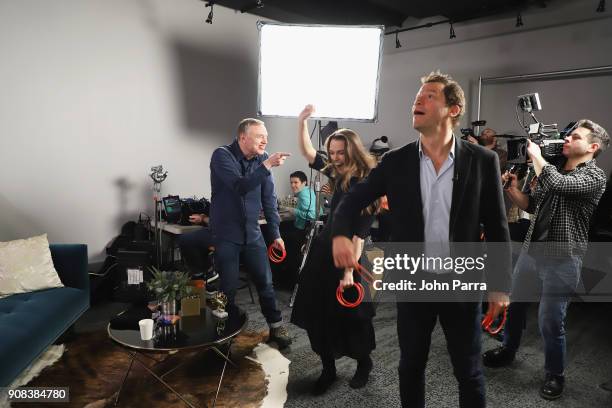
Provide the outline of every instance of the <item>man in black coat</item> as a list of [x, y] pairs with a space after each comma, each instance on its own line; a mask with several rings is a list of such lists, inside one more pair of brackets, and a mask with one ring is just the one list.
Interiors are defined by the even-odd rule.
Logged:
[[[510, 241], [503, 200], [498, 157], [494, 152], [461, 140], [453, 135], [453, 130], [464, 112], [465, 98], [462, 88], [447, 75], [436, 72], [422, 78], [422, 85], [413, 104], [413, 127], [420, 133], [419, 140], [387, 153], [379, 164], [364, 181], [353, 187], [345, 196], [335, 212], [333, 226], [333, 246], [334, 260], [337, 267], [352, 267], [355, 263], [350, 237], [352, 220], [360, 210], [379, 197], [386, 195], [392, 217], [391, 241], [444, 245], [459, 242], [480, 242], [483, 231], [487, 242], [495, 242], [503, 255], [487, 258], [486, 280], [490, 313], [495, 317], [507, 306], [511, 277]], [[460, 407], [478, 408], [486, 406], [484, 381], [481, 359], [480, 303], [475, 301], [437, 302], [411, 302], [408, 297], [407, 301], [397, 303], [398, 315], [397, 327], [401, 354], [399, 367], [400, 393], [403, 407], [425, 407], [424, 375], [431, 339], [431, 334], [438, 318], [444, 331], [455, 375], [459, 384]]]

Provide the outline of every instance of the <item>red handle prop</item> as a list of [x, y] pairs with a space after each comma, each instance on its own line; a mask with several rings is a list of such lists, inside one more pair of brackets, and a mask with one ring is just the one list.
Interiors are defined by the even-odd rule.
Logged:
[[[345, 299], [343, 295], [343, 291], [340, 285], [338, 287], [336, 291], [336, 297], [339, 303], [343, 306], [349, 308], [354, 308], [361, 304], [364, 298], [365, 291], [363, 286], [357, 281], [354, 285], [358, 293], [358, 297], [354, 302], [350, 302]], [[361, 265], [358, 264], [355, 270], [366, 281], [373, 283], [373, 277], [371, 273]]]
[[355, 283], [354, 286], [358, 292], [358, 296], [355, 302], [350, 302], [346, 300], [343, 296], [343, 292], [341, 287], [339, 285], [336, 291], [336, 296], [339, 303], [343, 306], [349, 308], [354, 308], [358, 306], [363, 301], [364, 295], [364, 290], [363, 286], [359, 283]]
[[498, 327], [496, 328], [491, 328], [492, 324], [493, 324], [494, 320], [491, 314], [487, 313], [483, 319], [481, 323], [483, 328], [489, 333], [494, 335], [500, 332], [501, 330], [504, 326], [506, 322], [507, 314], [507, 308], [504, 308], [503, 314], [502, 317], [502, 321]]
[[283, 248], [279, 248], [277, 247], [273, 244], [271, 244], [268, 249], [268, 255], [270, 260], [275, 263], [279, 263], [283, 262], [286, 257], [286, 250]]

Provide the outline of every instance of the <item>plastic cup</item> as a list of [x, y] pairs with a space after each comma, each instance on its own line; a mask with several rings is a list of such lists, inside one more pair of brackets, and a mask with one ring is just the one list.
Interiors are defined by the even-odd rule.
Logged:
[[141, 339], [146, 341], [147, 340], [151, 340], [153, 336], [153, 331], [154, 323], [152, 319], [143, 319], [139, 321], [139, 323]]

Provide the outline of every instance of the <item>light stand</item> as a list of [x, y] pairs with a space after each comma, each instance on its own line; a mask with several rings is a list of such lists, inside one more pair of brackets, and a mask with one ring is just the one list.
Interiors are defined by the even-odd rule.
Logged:
[[159, 270], [161, 268], [162, 258], [162, 232], [160, 227], [159, 229], [159, 224], [161, 221], [162, 204], [161, 197], [161, 187], [162, 183], [167, 177], [167, 171], [164, 171], [162, 165], [161, 165], [151, 167], [151, 171], [150, 176], [153, 181], [153, 189], [154, 209], [155, 213], [154, 220], [155, 237], [156, 259], [156, 265]]
[[[307, 259], [315, 237], [324, 224], [323, 221], [319, 220], [319, 207], [321, 200], [321, 185], [320, 180], [321, 176], [321, 172], [317, 171], [314, 184], [316, 201], [315, 199], [315, 221], [311, 223], [307, 233], [307, 239], [304, 245], [303, 257], [298, 271], [298, 281]], [[322, 146], [323, 130], [319, 119], [314, 126], [318, 128], [318, 134], [317, 151], [320, 151]], [[296, 281], [290, 301], [289, 306], [293, 308], [299, 285]]]
[[[298, 279], [304, 267], [310, 250], [315, 237], [324, 224], [322, 220], [317, 220], [311, 224], [309, 228], [306, 242], [304, 246], [304, 250], [302, 260], [300, 266], [298, 270]], [[292, 294], [289, 305], [291, 307], [293, 307], [297, 293], [299, 285], [296, 281]]]

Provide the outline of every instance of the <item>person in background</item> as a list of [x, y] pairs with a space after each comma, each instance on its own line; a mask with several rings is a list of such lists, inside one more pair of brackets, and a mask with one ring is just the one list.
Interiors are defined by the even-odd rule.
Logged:
[[213, 260], [214, 252], [213, 250], [214, 246], [212, 234], [209, 227], [209, 218], [207, 214], [193, 214], [189, 216], [189, 221], [195, 225], [202, 225], [201, 229], [182, 234], [178, 237], [178, 242], [181, 253], [181, 256], [184, 260], [187, 268], [193, 279], [202, 279], [206, 281], [206, 287], [207, 295], [212, 296], [216, 292], [217, 280], [219, 276], [215, 269]]
[[280, 225], [280, 231], [286, 245], [287, 256], [284, 262], [272, 266], [274, 271], [281, 270], [281, 274], [275, 274], [275, 281], [282, 282], [287, 284], [292, 287], [296, 283], [299, 264], [302, 258], [301, 248], [305, 240], [307, 222], [308, 223], [315, 220], [316, 216], [316, 197], [314, 192], [307, 184], [307, 177], [305, 173], [301, 171], [296, 171], [290, 174], [290, 186], [293, 193], [297, 201], [296, 207], [287, 207], [281, 208], [292, 213], [295, 220], [282, 221]]
[[294, 214], [295, 218], [293, 225], [297, 230], [304, 230], [307, 222], [315, 220], [316, 216], [316, 197], [314, 191], [307, 186], [307, 177], [305, 173], [301, 171], [296, 171], [290, 174], [290, 183], [291, 189], [297, 200], [297, 204], [295, 208], [290, 208], [290, 211]]
[[270, 329], [269, 340], [277, 343], [280, 349], [287, 347], [292, 341], [282, 319], [282, 314], [277, 306], [266, 245], [258, 221], [262, 209], [275, 246], [284, 250], [284, 242], [279, 233], [280, 219], [277, 208], [277, 202], [272, 175], [270, 171], [273, 167], [281, 166], [290, 154], [279, 151], [269, 156], [265, 150], [268, 140], [268, 133], [263, 121], [247, 117], [240, 122], [233, 143], [219, 147], [213, 152], [210, 163], [211, 190], [212, 188], [210, 217], [215, 249], [215, 263], [220, 275], [220, 290], [228, 297], [228, 308], [233, 309], [235, 297], [239, 282], [239, 264], [241, 257], [258, 292], [261, 309]]
[[506, 193], [519, 208], [534, 215], [514, 270], [512, 284], [512, 301], [508, 309], [503, 345], [483, 354], [484, 365], [492, 368], [506, 366], [512, 363], [519, 348], [526, 319], [527, 308], [530, 301], [539, 300], [538, 323], [544, 343], [545, 367], [545, 378], [540, 390], [540, 397], [549, 400], [560, 398], [564, 390], [566, 359], [565, 319], [568, 305], [578, 286], [581, 278], [582, 260], [587, 248], [590, 219], [605, 189], [607, 179], [605, 173], [596, 164], [594, 158], [609, 145], [609, 135], [600, 125], [583, 118], [565, 138], [562, 153], [565, 159], [558, 167], [547, 162], [537, 144], [528, 141], [527, 152], [538, 178], [537, 184], [530, 194], [525, 194], [517, 187], [517, 175], [507, 172], [502, 176], [503, 182], [510, 181]]

